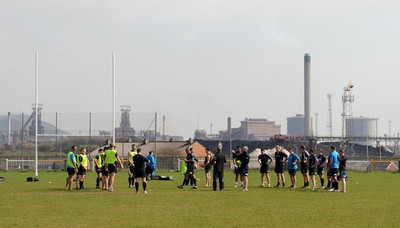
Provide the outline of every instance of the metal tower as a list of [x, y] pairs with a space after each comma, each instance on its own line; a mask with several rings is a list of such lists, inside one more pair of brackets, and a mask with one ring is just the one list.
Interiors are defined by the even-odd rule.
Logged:
[[318, 136], [318, 113], [315, 113], [315, 136]]
[[[342, 134], [341, 147], [344, 151], [346, 148], [346, 142], [348, 143], [350, 142], [353, 135], [353, 126], [352, 121], [353, 117], [352, 104], [354, 101], [354, 95], [352, 95], [352, 91], [353, 85], [351, 81], [350, 81], [347, 87], [344, 87], [344, 93], [342, 97], [343, 106], [342, 119]], [[348, 118], [351, 121], [347, 121]]]
[[135, 135], [135, 130], [131, 127], [130, 120], [130, 116], [131, 106], [123, 105], [122, 105], [120, 111], [121, 109], [121, 118], [120, 127], [115, 129], [116, 135], [117, 138], [121, 138], [125, 140], [126, 140], [126, 138], [134, 137]]
[[331, 102], [332, 94], [327, 94], [328, 102], [328, 111], [327, 128], [327, 136], [332, 137], [332, 104]]
[[[38, 134], [43, 134], [44, 132], [44, 127], [42, 123], [41, 114], [42, 108], [43, 110], [43, 106], [42, 104], [38, 104]], [[33, 117], [33, 121], [32, 121], [30, 126], [29, 127], [29, 135], [31, 136], [35, 136], [36, 133], [35, 132], [36, 123]], [[35, 115], [36, 109], [35, 104], [32, 104], [32, 108], [33, 112], [31, 116], [34, 117], [35, 117], [36, 113]], [[28, 121], [29, 123], [29, 120]]]

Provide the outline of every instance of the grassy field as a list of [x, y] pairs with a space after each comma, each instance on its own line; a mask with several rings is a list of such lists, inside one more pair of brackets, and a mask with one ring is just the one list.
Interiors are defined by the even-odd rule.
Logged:
[[[78, 227], [230, 227], [299, 227], [314, 226], [322, 227], [331, 226], [354, 227], [398, 227], [400, 219], [400, 173], [365, 173], [349, 172], [348, 193], [328, 192], [324, 190], [313, 192], [309, 189], [260, 188], [259, 173], [251, 172], [249, 176], [249, 191], [243, 192], [233, 186], [233, 175], [231, 171], [227, 171], [225, 176], [226, 190], [213, 192], [210, 187], [204, 187], [204, 172], [198, 172], [197, 176], [201, 179], [198, 190], [176, 188], [182, 181], [182, 176], [176, 172], [159, 172], [160, 175], [174, 176], [175, 181], [149, 181], [148, 188], [149, 195], [140, 194], [136, 195], [132, 189], [127, 188], [127, 174], [125, 170], [118, 173], [114, 192], [106, 192], [93, 188], [95, 183], [95, 174], [89, 172], [86, 183], [86, 190], [69, 192], [64, 191], [66, 172], [39, 172], [40, 182], [26, 182], [26, 177], [33, 176], [33, 172], [0, 172], [0, 176], [6, 177], [6, 181], [0, 182], [0, 227], [59, 227], [63, 226]], [[271, 175], [273, 184], [276, 184], [276, 175]], [[302, 178], [298, 175], [298, 188], [302, 183]]]

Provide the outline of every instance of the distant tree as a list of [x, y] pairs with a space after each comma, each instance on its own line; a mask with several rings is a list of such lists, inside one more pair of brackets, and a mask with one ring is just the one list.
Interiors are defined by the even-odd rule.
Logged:
[[165, 147], [158, 150], [157, 156], [173, 157], [174, 156], [182, 156], [183, 154], [184, 153], [180, 150], [176, 148], [171, 146], [172, 147]]
[[51, 145], [47, 144], [42, 144], [44, 145], [40, 145], [38, 149], [39, 151], [44, 152], [49, 152], [53, 150], [51, 149], [53, 149]]

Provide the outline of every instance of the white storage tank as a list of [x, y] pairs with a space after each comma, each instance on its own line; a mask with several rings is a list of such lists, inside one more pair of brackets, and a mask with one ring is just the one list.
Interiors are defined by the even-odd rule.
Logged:
[[[362, 116], [358, 117], [354, 117], [351, 119], [347, 119], [346, 122], [346, 134], [347, 136], [360, 137], [375, 137], [377, 133], [377, 123], [378, 119], [377, 118], [365, 117]], [[355, 142], [359, 144], [365, 145], [367, 144], [364, 140], [364, 142], [359, 141], [361, 142]], [[367, 145], [374, 145], [375, 143], [371, 141], [367, 143], [369, 144]]]

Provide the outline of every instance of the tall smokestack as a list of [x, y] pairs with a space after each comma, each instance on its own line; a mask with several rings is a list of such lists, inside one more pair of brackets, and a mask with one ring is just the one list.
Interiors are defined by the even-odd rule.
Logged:
[[228, 130], [227, 128], [228, 132], [229, 136], [231, 133], [231, 117], [228, 117], [227, 121], [228, 127], [227, 125]]
[[8, 145], [11, 145], [11, 114], [12, 113], [8, 112], [8, 142], [7, 140]]
[[311, 118], [311, 80], [310, 69], [311, 57], [306, 53], [304, 57], [304, 117], [304, 135], [307, 136], [311, 136], [312, 134], [312, 128], [311, 123], [312, 125]]
[[163, 138], [165, 135], [165, 126], [166, 118], [164, 114], [163, 116], [163, 125], [162, 130]]

